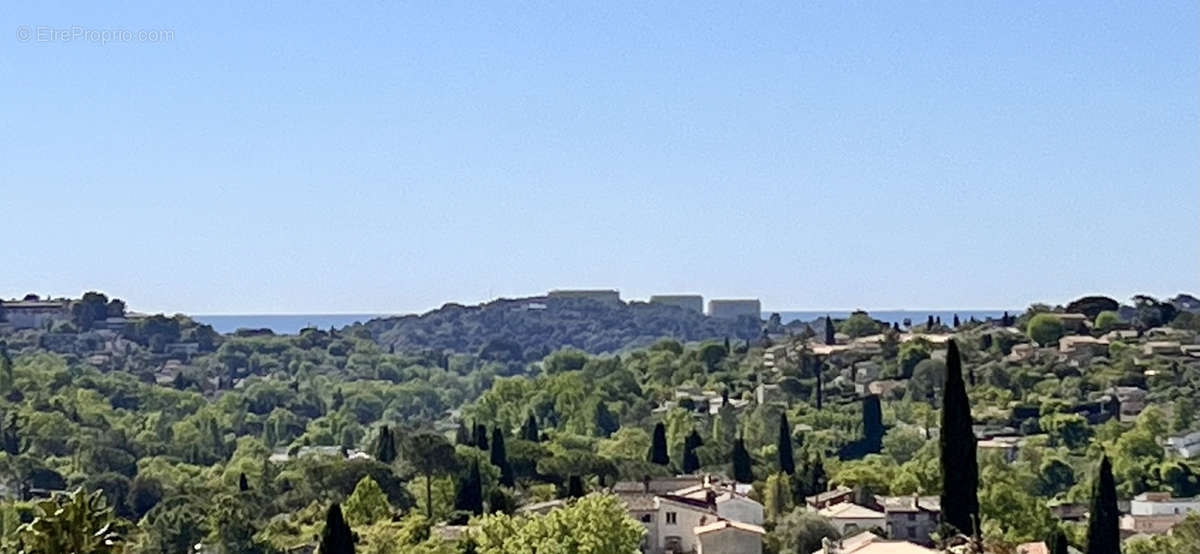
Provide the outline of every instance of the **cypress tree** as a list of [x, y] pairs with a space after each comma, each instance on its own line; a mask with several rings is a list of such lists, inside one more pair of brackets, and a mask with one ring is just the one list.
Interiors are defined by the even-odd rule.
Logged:
[[1120, 554], [1119, 515], [1114, 480], [1110, 461], [1105, 454], [1101, 460], [1097, 477], [1094, 481], [1087, 530], [1087, 554]]
[[582, 479], [579, 475], [570, 475], [568, 481], [568, 489], [567, 496], [570, 498], [582, 498], [585, 494]]
[[506, 449], [503, 434], [499, 427], [493, 428], [490, 456], [490, 462], [501, 470], [500, 483], [505, 486], [511, 487], [515, 485], [513, 470], [511, 465], [507, 459]]
[[834, 326], [832, 322], [831, 318], [828, 314], [825, 319], [824, 334], [824, 340], [826, 345], [832, 345], [836, 344], [836, 339]]
[[883, 419], [880, 399], [878, 395], [868, 395], [863, 400], [863, 430], [867, 453], [880, 453], [882, 446], [882, 439], [886, 431], [883, 424]]
[[477, 461], [472, 463], [471, 467], [466, 477], [460, 480], [456, 494], [454, 504], [455, 510], [463, 511], [478, 515], [483, 514], [483, 505], [482, 482], [478, 463]]
[[960, 325], [960, 321], [958, 315], [954, 313], [953, 319], [953, 323], [952, 321], [953, 328], [957, 329]]
[[749, 483], [753, 482], [752, 460], [748, 452], [745, 447], [744, 440], [740, 435], [734, 442], [732, 454], [732, 470], [734, 481], [741, 483]]
[[815, 406], [818, 411], [822, 410], [823, 404], [823, 391], [822, 364], [818, 364], [816, 372], [815, 402]]
[[791, 428], [787, 418], [786, 411], [781, 415], [780, 420], [777, 444], [777, 451], [780, 470], [787, 475], [793, 475], [795, 472], [795, 464], [791, 433]]
[[684, 474], [694, 474], [700, 469], [700, 462], [695, 449], [703, 444], [701, 436], [694, 430], [685, 437], [684, 444], [682, 466], [682, 470]]
[[927, 319], [926, 326], [926, 330], [927, 332], [931, 331], [934, 327], [934, 319], [933, 315], [929, 315]]
[[394, 436], [387, 425], [382, 425], [380, 429], [375, 448], [375, 458], [379, 461], [388, 464], [392, 463], [397, 457], [396, 446], [394, 440]]
[[942, 520], [964, 534], [973, 535], [977, 528], [979, 519], [977, 450], [969, 401], [962, 375], [961, 360], [955, 340], [949, 340], [946, 362], [946, 379], [944, 389], [939, 440], [941, 449], [940, 456], [940, 465], [943, 488], [941, 496]]
[[1049, 554], [1069, 554], [1069, 546], [1066, 534], [1060, 526], [1056, 526], [1050, 537], [1047, 541], [1047, 545], [1049, 550]]
[[240, 492], [245, 492], [249, 490], [248, 482], [245, 473], [239, 473], [239, 479], [238, 486]]
[[827, 476], [823, 466], [823, 459], [819, 453], [812, 453], [808, 458], [804, 479], [807, 489], [808, 495], [814, 495], [825, 491], [828, 484]]
[[476, 424], [474, 431], [473, 442], [475, 447], [484, 450], [489, 450], [488, 437], [488, 432], [486, 426], [481, 424]]
[[670, 461], [667, 446], [665, 427], [663, 423], [659, 422], [655, 426], [652, 438], [652, 444], [647, 457], [647, 461], [660, 465], [669, 465]]
[[355, 550], [352, 531], [344, 519], [339, 503], [334, 503], [328, 508], [325, 526], [321, 533], [318, 554], [353, 554]]
[[471, 432], [468, 429], [464, 422], [460, 421], [455, 436], [455, 444], [462, 445], [471, 446], [472, 440]]
[[540, 442], [540, 432], [537, 420], [534, 414], [530, 412], [525, 423], [522, 427], [521, 435], [524, 440], [535, 442]]

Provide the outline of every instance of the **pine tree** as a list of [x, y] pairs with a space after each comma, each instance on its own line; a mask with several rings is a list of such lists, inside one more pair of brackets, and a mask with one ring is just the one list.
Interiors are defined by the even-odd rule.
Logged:
[[666, 432], [664, 424], [660, 422], [656, 424], [652, 438], [652, 444], [647, 456], [647, 461], [660, 465], [666, 466], [670, 464], [666, 438]]
[[375, 459], [386, 464], [390, 464], [396, 459], [397, 455], [393, 434], [387, 425], [382, 425], [379, 431], [379, 435], [375, 447]]
[[700, 462], [698, 456], [695, 451], [697, 447], [701, 446], [703, 442], [699, 434], [694, 430], [686, 436], [684, 442], [682, 466], [682, 470], [684, 474], [694, 474], [700, 469]]
[[483, 514], [483, 503], [482, 482], [478, 462], [473, 462], [467, 476], [459, 481], [454, 503], [455, 510], [469, 512], [475, 515]]
[[868, 395], [863, 400], [863, 430], [866, 447], [866, 453], [879, 453], [882, 448], [882, 439], [886, 431], [883, 424], [883, 419], [880, 399], [878, 395]]
[[333, 503], [327, 511], [326, 524], [321, 533], [318, 554], [351, 554], [355, 552], [353, 533], [344, 519], [339, 503]]
[[1049, 550], [1049, 554], [1069, 554], [1069, 546], [1066, 534], [1060, 526], [1056, 526], [1050, 537], [1047, 541], [1047, 545]]
[[477, 448], [483, 450], [489, 450], [488, 433], [486, 426], [481, 424], [476, 424], [473, 437], [473, 445]]
[[460, 421], [455, 436], [455, 444], [468, 446], [472, 446], [472, 440], [471, 431], [469, 430], [464, 422]]
[[521, 434], [522, 438], [527, 441], [536, 442], [540, 442], [540, 432], [537, 420], [534, 414], [530, 412], [525, 423], [522, 427]]
[[513, 471], [512, 467], [507, 458], [504, 436], [499, 427], [493, 429], [490, 457], [490, 462], [501, 470], [500, 483], [505, 486], [511, 487], [515, 485]]
[[832, 345], [836, 344], [836, 338], [834, 326], [831, 318], [828, 314], [825, 319], [824, 334], [824, 340], [826, 345]]
[[732, 470], [734, 481], [741, 483], [749, 483], [753, 482], [752, 460], [745, 446], [744, 440], [740, 435], [734, 442], [732, 457]]
[[787, 475], [793, 475], [795, 472], [795, 464], [790, 425], [788, 421], [786, 411], [780, 416], [777, 444], [777, 451], [780, 470]]
[[582, 478], [578, 475], [570, 475], [568, 481], [568, 489], [567, 494], [568, 498], [576, 499], [577, 498], [582, 498], [585, 494]]
[[1114, 480], [1110, 461], [1105, 454], [1101, 460], [1097, 476], [1093, 484], [1092, 497], [1089, 513], [1087, 533], [1087, 554], [1120, 554], [1119, 515]]
[[944, 389], [939, 440], [941, 449], [940, 464], [943, 489], [941, 496], [942, 520], [964, 534], [973, 535], [977, 528], [979, 519], [977, 450], [969, 401], [963, 380], [960, 355], [955, 340], [949, 340], [946, 362], [946, 379]]

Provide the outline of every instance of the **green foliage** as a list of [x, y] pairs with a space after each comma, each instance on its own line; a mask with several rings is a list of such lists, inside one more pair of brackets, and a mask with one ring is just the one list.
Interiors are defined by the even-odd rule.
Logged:
[[317, 554], [354, 554], [355, 550], [353, 533], [343, 517], [342, 511], [339, 504], [333, 502], [328, 509], [325, 525], [321, 533], [319, 545], [317, 550]]
[[571, 554], [581, 552], [596, 554], [626, 554], [636, 551], [646, 528], [629, 516], [623, 503], [612, 495], [592, 494], [545, 515], [518, 517], [501, 514], [486, 515], [478, 520], [478, 530], [471, 534], [479, 554], [506, 554], [514, 552], [536, 552], [540, 554]]
[[661, 422], [655, 425], [651, 446], [647, 454], [647, 461], [656, 464], [665, 466], [671, 463], [669, 459], [665, 426]]
[[106, 504], [100, 491], [87, 494], [78, 489], [70, 493], [59, 495], [52, 499], [36, 503], [37, 514], [33, 521], [20, 527], [16, 532], [21, 554], [56, 554], [67, 553], [90, 554], [120, 554], [124, 540], [120, 532], [122, 525], [113, 512]]
[[1087, 528], [1087, 554], [1120, 554], [1119, 512], [1117, 506], [1117, 495], [1110, 462], [1107, 456], [1103, 456], [1099, 465], [1097, 477], [1094, 481]]
[[979, 479], [976, 445], [971, 408], [962, 375], [961, 358], [954, 340], [948, 342], [947, 363], [947, 374], [943, 399], [939, 439], [941, 455], [942, 492], [941, 496], [942, 520], [959, 531], [971, 535], [979, 525], [979, 503], [977, 495]]
[[846, 319], [840, 322], [838, 330], [852, 338], [856, 338], [879, 333], [882, 330], [880, 324], [871, 318], [868, 313], [861, 311], [855, 311]]
[[347, 522], [356, 526], [369, 525], [389, 516], [391, 512], [391, 508], [386, 496], [376, 481], [371, 476], [365, 476], [359, 481], [351, 495], [346, 499], [344, 515]]
[[731, 458], [732, 466], [732, 475], [734, 480], [740, 483], [752, 483], [754, 479], [752, 466], [753, 462], [751, 457], [745, 446], [745, 442], [743, 438], [739, 437], [734, 442]]
[[1052, 313], [1039, 313], [1031, 318], [1027, 324], [1026, 333], [1031, 339], [1040, 345], [1045, 346], [1055, 344], [1063, 336], [1064, 332], [1063, 324], [1060, 317]]
[[1117, 311], [1101, 311], [1095, 318], [1094, 325], [1094, 329], [1101, 332], [1108, 332], [1119, 327], [1124, 324]]
[[821, 549], [823, 539], [828, 538], [834, 540], [840, 539], [840, 533], [825, 518], [801, 508], [797, 508], [779, 521], [774, 532], [768, 536], [773, 551], [782, 554], [810, 554]]

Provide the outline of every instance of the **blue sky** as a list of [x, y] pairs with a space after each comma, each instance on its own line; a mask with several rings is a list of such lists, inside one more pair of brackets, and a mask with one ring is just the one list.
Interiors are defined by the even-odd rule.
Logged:
[[[73, 295], [95, 288], [127, 299], [133, 309], [220, 313], [404, 312], [565, 287], [616, 287], [632, 299], [666, 291], [760, 297], [766, 309], [900, 308], [1010, 308], [1097, 292], [1118, 296], [1200, 291], [1198, 8], [1192, 2], [984, 3], [973, 2], [581, 3], [365, 2], [353, 7], [290, 2], [259, 8], [232, 2], [208, 4], [9, 5], [1, 16], [8, 39], [0, 38], [0, 154], [5, 240], [0, 297], [34, 292]], [[173, 30], [165, 42], [20, 41], [21, 28]]]

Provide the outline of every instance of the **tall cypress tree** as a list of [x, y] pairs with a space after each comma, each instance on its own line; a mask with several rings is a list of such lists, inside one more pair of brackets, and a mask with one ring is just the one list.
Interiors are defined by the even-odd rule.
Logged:
[[863, 430], [866, 449], [866, 453], [880, 453], [882, 446], [882, 439], [886, 431], [883, 424], [883, 419], [880, 399], [878, 395], [868, 395], [863, 400]]
[[1049, 554], [1069, 554], [1069, 546], [1066, 534], [1060, 525], [1056, 527], [1047, 541], [1047, 545], [1049, 550]]
[[780, 470], [789, 475], [795, 474], [795, 464], [790, 425], [788, 421], [786, 412], [781, 414], [777, 442], [777, 451]]
[[455, 436], [455, 443], [461, 445], [472, 446], [472, 439], [471, 432], [467, 427], [464, 422], [460, 421]]
[[489, 448], [487, 427], [482, 424], [476, 424], [474, 429], [473, 442], [475, 447], [484, 450], [488, 450]]
[[953, 328], [957, 329], [960, 325], [960, 320], [957, 314], [954, 314], [952, 324], [953, 324]]
[[818, 362], [816, 370], [816, 385], [814, 394], [815, 396], [815, 406], [818, 411], [822, 410], [823, 406], [823, 377], [822, 375], [823, 363]]
[[507, 458], [504, 436], [499, 427], [493, 428], [490, 456], [490, 462], [501, 470], [500, 483], [505, 486], [512, 487], [515, 483], [512, 467]]
[[525, 423], [522, 427], [521, 432], [522, 438], [527, 441], [536, 442], [540, 442], [540, 432], [537, 420], [534, 414], [530, 412]]
[[478, 463], [477, 461], [472, 463], [469, 471], [466, 477], [460, 480], [456, 494], [454, 504], [455, 510], [463, 511], [478, 515], [483, 514], [483, 504], [482, 481]]
[[379, 432], [375, 447], [375, 458], [379, 461], [388, 464], [392, 463], [397, 457], [396, 447], [393, 434], [387, 425], [382, 425]]
[[973, 535], [977, 528], [979, 519], [977, 450], [969, 401], [962, 375], [961, 359], [955, 340], [949, 340], [946, 362], [946, 379], [944, 389], [939, 440], [941, 449], [940, 456], [940, 465], [943, 488], [941, 496], [942, 520], [964, 534]]
[[585, 495], [582, 478], [578, 475], [570, 475], [568, 479], [568, 487], [567, 496], [572, 499], [581, 498]]
[[734, 481], [741, 483], [749, 483], [753, 482], [752, 460], [748, 452], [745, 447], [744, 439], [740, 435], [734, 442], [732, 454], [732, 470]]
[[1108, 458], [1105, 454], [1101, 460], [1097, 476], [1093, 484], [1092, 497], [1089, 513], [1087, 535], [1087, 554], [1120, 554], [1119, 517], [1115, 487], [1111, 464]]
[[663, 423], [659, 422], [655, 426], [652, 438], [652, 444], [648, 453], [647, 460], [652, 463], [660, 465], [669, 465], [670, 461], [667, 446], [665, 427]]
[[684, 474], [694, 474], [700, 469], [700, 462], [698, 456], [694, 450], [703, 444], [702, 437], [694, 430], [685, 437], [684, 444], [682, 466], [682, 470]]
[[926, 326], [926, 332], [929, 332], [933, 330], [934, 326], [934, 319], [933, 315], [929, 315], [927, 319]]
[[248, 480], [245, 473], [239, 473], [239, 492], [245, 492], [249, 490]]
[[355, 550], [352, 531], [344, 519], [339, 503], [334, 503], [328, 508], [325, 526], [321, 533], [318, 554], [353, 554]]
[[828, 314], [825, 319], [824, 332], [824, 341], [826, 345], [832, 345], [836, 344], [836, 336], [834, 327], [831, 318]]

